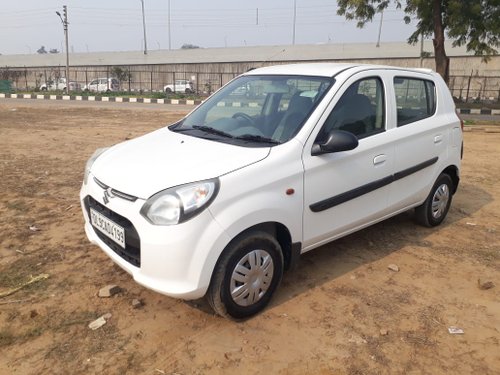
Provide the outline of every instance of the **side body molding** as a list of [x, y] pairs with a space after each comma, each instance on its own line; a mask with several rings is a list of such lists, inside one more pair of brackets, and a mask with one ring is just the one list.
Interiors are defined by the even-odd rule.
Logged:
[[361, 186], [343, 193], [312, 204], [308, 207], [314, 212], [320, 212], [336, 206], [383, 187], [390, 184], [395, 181], [399, 180], [428, 167], [434, 164], [438, 161], [438, 157], [433, 158], [428, 160], [394, 174]]

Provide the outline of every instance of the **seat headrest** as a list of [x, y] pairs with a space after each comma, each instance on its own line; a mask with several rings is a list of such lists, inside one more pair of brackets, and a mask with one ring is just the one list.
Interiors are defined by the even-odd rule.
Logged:
[[310, 109], [312, 106], [312, 102], [311, 98], [302, 96], [300, 96], [300, 93], [295, 93], [290, 100], [288, 107], [288, 112], [294, 112], [307, 113]]

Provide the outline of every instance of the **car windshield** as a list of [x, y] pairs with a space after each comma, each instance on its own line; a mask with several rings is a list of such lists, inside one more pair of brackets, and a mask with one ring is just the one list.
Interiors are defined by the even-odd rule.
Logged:
[[268, 147], [286, 142], [296, 135], [321, 99], [334, 82], [334, 78], [326, 77], [304, 76], [288, 76], [248, 75], [235, 79], [207, 100], [184, 120], [170, 127], [172, 131], [180, 132], [197, 137], [228, 143], [251, 147]]

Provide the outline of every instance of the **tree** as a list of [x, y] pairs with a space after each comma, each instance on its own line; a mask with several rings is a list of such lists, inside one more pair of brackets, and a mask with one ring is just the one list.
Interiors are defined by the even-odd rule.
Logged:
[[50, 49], [49, 52], [51, 54], [57, 54], [59, 53], [58, 49]]
[[45, 46], [41, 46], [37, 51], [38, 54], [47, 54], [47, 52], [45, 48]]
[[497, 49], [500, 44], [500, 5], [498, 0], [338, 0], [339, 9], [337, 13], [344, 16], [349, 20], [358, 20], [357, 26], [361, 28], [368, 22], [372, 21], [375, 14], [384, 11], [392, 1], [399, 8], [403, 8], [406, 14], [404, 19], [407, 24], [411, 22], [411, 17], [416, 17], [418, 21], [415, 32], [409, 37], [408, 42], [414, 45], [420, 38], [433, 36], [434, 54], [436, 70], [447, 83], [449, 78], [449, 59], [446, 54], [445, 47], [445, 33], [453, 42], [453, 46], [466, 46], [467, 51], [471, 51], [478, 56], [482, 56], [486, 62], [492, 55], [497, 54]]
[[110, 72], [111, 76], [116, 78], [121, 82], [129, 81], [130, 77], [131, 79], [131, 74], [129, 70], [128, 69], [117, 66], [110, 68]]

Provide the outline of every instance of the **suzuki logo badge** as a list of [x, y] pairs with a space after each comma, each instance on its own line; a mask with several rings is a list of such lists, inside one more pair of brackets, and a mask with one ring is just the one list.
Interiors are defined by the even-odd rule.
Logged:
[[104, 204], [108, 204], [110, 199], [114, 198], [116, 196], [113, 193], [111, 188], [106, 188], [108, 189], [104, 190], [103, 200]]

